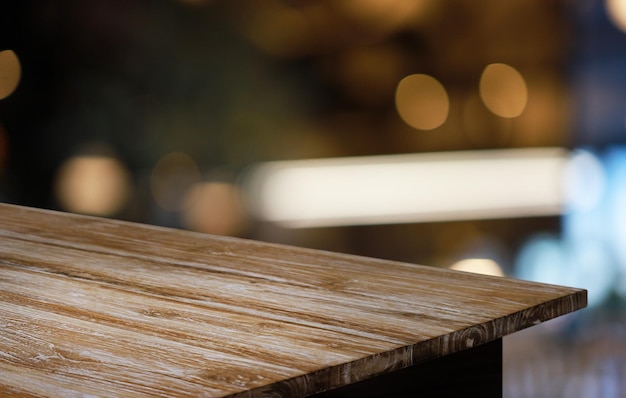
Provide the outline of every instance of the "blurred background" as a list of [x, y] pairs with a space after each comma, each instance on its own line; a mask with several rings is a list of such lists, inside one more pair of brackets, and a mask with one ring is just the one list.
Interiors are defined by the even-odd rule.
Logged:
[[445, 2], [430, 0], [119, 0], [32, 0], [0, 4], [0, 201], [192, 230], [581, 287], [589, 289], [589, 309], [505, 338], [505, 397], [626, 397], [626, 2], [621, 0], [453, 0]]

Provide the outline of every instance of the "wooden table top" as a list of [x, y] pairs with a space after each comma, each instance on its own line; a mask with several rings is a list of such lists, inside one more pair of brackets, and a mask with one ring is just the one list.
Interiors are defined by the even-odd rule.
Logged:
[[436, 268], [279, 245], [1, 204], [0, 217], [0, 395], [41, 396], [104, 396], [108, 397], [183, 396], [305, 396], [475, 346], [586, 306], [586, 290], [450, 271]]

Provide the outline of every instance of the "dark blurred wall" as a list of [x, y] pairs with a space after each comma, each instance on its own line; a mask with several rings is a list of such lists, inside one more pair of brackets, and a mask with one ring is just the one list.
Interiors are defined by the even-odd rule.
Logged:
[[[155, 165], [169, 153], [180, 152], [192, 159], [200, 180], [235, 181], [239, 173], [253, 163], [268, 160], [480, 149], [570, 145], [568, 97], [564, 69], [570, 49], [569, 23], [561, 1], [476, 2], [460, 0], [448, 3], [429, 1], [361, 2], [344, 0], [308, 1], [114, 1], [39, 1], [2, 3], [0, 49], [14, 49], [22, 64], [22, 79], [15, 93], [0, 102], [0, 122], [8, 139], [0, 194], [3, 200], [34, 206], [67, 210], [55, 190], [61, 167], [74, 155], [111, 155], [128, 170], [132, 194], [124, 206], [107, 216], [185, 228], [181, 211], [162, 208], [151, 189]], [[558, 218], [544, 218], [342, 228], [291, 231], [249, 220], [235, 234], [249, 237], [420, 262], [442, 263], [497, 235], [497, 246], [511, 252], [532, 230], [559, 230]], [[393, 98], [399, 80], [413, 72], [434, 75], [448, 91], [450, 111], [445, 123], [430, 131], [419, 131], [401, 121]], [[530, 95], [525, 111], [518, 118], [504, 118], [490, 113], [480, 104], [477, 89], [482, 71], [494, 61], [512, 65], [524, 76]], [[169, 187], [175, 200], [183, 188], [173, 183]]]

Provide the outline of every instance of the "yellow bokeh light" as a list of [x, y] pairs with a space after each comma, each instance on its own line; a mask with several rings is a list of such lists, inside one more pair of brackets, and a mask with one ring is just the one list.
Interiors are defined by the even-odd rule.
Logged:
[[61, 167], [57, 175], [55, 189], [57, 197], [61, 205], [69, 211], [100, 216], [110, 216], [119, 211], [127, 202], [130, 191], [130, 178], [127, 170], [120, 161], [112, 157], [100, 155], [81, 155], [69, 158]]
[[487, 66], [481, 75], [479, 87], [480, 95], [485, 105], [490, 111], [499, 116], [507, 118], [513, 118], [519, 116], [524, 110], [526, 106], [528, 97], [528, 92], [526, 82], [520, 73], [514, 68], [506, 64], [499, 63], [495, 63]]
[[168, 211], [179, 211], [184, 209], [188, 205], [185, 202], [185, 194], [192, 186], [200, 181], [200, 172], [198, 167], [194, 160], [187, 154], [180, 152], [172, 152], [162, 157], [157, 163], [152, 171], [150, 183], [153, 197], [159, 206]]
[[626, 32], [626, 0], [606, 0], [605, 3], [608, 16], [612, 23], [619, 29]]
[[402, 79], [397, 86], [395, 98], [397, 111], [403, 120], [409, 125], [414, 128], [422, 130], [430, 130], [439, 127], [446, 121], [449, 111], [449, 99], [446, 91], [442, 84], [436, 79], [428, 75], [422, 74], [413, 74]]
[[14, 51], [10, 50], [0, 51], [0, 99], [4, 99], [13, 93], [19, 84], [21, 76], [21, 66], [18, 58]]
[[454, 270], [474, 273], [487, 275], [498, 276], [505, 276], [500, 266], [494, 261], [490, 259], [484, 258], [472, 258], [468, 259], [461, 260], [450, 266], [450, 269]]
[[243, 210], [241, 205], [239, 189], [232, 184], [221, 182], [206, 182], [196, 184], [188, 190], [185, 201], [188, 205], [183, 216], [183, 222], [187, 228], [200, 232], [222, 235], [235, 235], [242, 230], [244, 222]]

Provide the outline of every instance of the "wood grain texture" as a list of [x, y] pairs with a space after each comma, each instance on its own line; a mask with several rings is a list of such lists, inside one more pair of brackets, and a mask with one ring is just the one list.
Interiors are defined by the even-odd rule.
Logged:
[[584, 307], [587, 299], [585, 290], [464, 273], [410, 264], [297, 248], [2, 204], [0, 207], [0, 394], [25, 396], [188, 397], [294, 397], [314, 394], [461, 351]]

